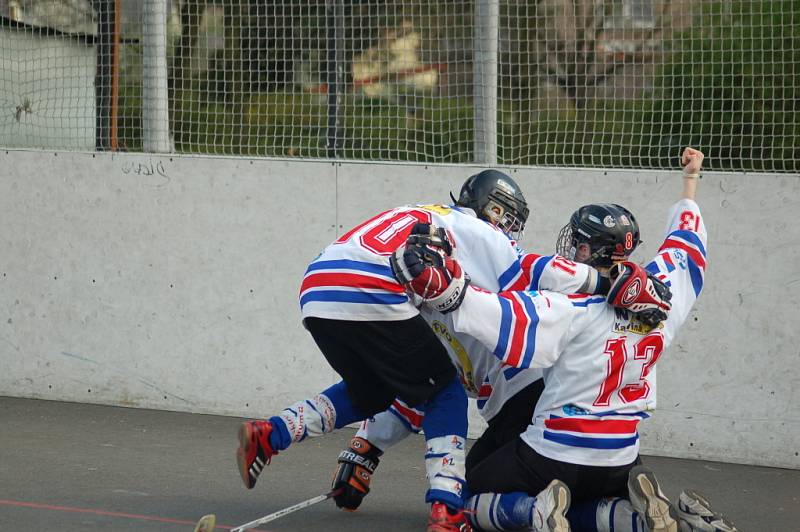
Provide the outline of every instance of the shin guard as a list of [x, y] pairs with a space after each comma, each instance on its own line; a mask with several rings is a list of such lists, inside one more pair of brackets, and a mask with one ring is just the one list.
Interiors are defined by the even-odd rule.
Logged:
[[300, 401], [286, 408], [277, 416], [286, 426], [292, 443], [300, 442], [309, 437], [313, 437], [330, 432], [334, 429], [336, 420], [336, 410], [332, 402], [322, 393], [312, 398]]
[[466, 442], [464, 437], [452, 435], [436, 438], [427, 439], [425, 460], [427, 477], [429, 482], [429, 489], [426, 495], [426, 502], [443, 502], [452, 508], [457, 509], [463, 507], [463, 491], [465, 484], [465, 450]]
[[463, 491], [465, 484], [466, 435], [467, 431], [467, 396], [458, 378], [454, 378], [448, 385], [425, 404], [425, 415], [422, 423], [426, 440], [426, 470], [429, 482], [429, 489], [426, 495], [426, 502], [442, 502], [455, 510], [463, 507]]

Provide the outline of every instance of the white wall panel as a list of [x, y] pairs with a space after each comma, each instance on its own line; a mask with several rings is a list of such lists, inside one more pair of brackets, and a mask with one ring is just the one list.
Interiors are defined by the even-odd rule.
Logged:
[[335, 236], [335, 182], [333, 165], [322, 163], [291, 167], [285, 162], [211, 159], [16, 152], [3, 156], [4, 175], [0, 182], [0, 245], [3, 250], [1, 297], [5, 310], [0, 331], [0, 358], [5, 368], [0, 377], [0, 393], [4, 394], [204, 412], [254, 414], [270, 412], [275, 405], [294, 399], [307, 388], [327, 385], [334, 377], [300, 323], [297, 296], [300, 280], [311, 255]]
[[[266, 415], [337, 380], [300, 324], [297, 291], [307, 263], [338, 234], [378, 211], [404, 203], [445, 201], [475, 168], [261, 160], [133, 155], [3, 152], [0, 182], [0, 302], [0, 394], [239, 415]], [[643, 427], [643, 451], [654, 454], [800, 468], [800, 414], [800, 335], [795, 303], [800, 297], [800, 229], [795, 219], [800, 200], [800, 177], [795, 175], [706, 174], [697, 195], [709, 229], [709, 264], [705, 289], [686, 325], [659, 363], [659, 411]], [[638, 216], [645, 242], [634, 258], [642, 261], [653, 255], [663, 237], [666, 210], [680, 193], [680, 172], [658, 172], [527, 169], [512, 171], [531, 201], [532, 215], [523, 245], [534, 251], [551, 252], [557, 232], [577, 205], [610, 200], [627, 206]], [[473, 435], [482, 425], [474, 417]]]

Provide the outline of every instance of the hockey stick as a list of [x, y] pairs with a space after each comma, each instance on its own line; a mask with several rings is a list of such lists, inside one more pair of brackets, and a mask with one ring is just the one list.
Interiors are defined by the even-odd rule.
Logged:
[[231, 532], [242, 532], [272, 521], [301, 509], [305, 508], [334, 497], [343, 492], [343, 487], [328, 493], [320, 495], [296, 504], [242, 525], [231, 529]]

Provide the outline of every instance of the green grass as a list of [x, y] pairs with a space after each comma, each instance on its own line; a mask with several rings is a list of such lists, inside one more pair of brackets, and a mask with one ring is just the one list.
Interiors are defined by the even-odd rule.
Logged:
[[[775, 72], [760, 72], [756, 79], [774, 78], [775, 85], [756, 87], [755, 76], [737, 71], [745, 67], [729, 64], [717, 67], [705, 65], [683, 72], [678, 66], [666, 67], [653, 93], [663, 95], [661, 99], [649, 94], [643, 100], [624, 103], [597, 101], [583, 110], [533, 111], [530, 102], [501, 101], [499, 105], [498, 144], [499, 163], [512, 165], [623, 168], [674, 168], [679, 150], [686, 145], [696, 145], [708, 153], [709, 168], [717, 170], [799, 171], [800, 159], [800, 111], [797, 81], [780, 80]], [[326, 95], [283, 92], [258, 94], [243, 101], [229, 103], [211, 98], [215, 93], [198, 89], [177, 93], [171, 120], [177, 153], [275, 157], [328, 158], [328, 123]], [[470, 99], [437, 97], [406, 97], [402, 103], [348, 95], [342, 99], [338, 141], [339, 159], [444, 163], [473, 163], [473, 111]], [[132, 151], [141, 149], [141, 90], [126, 86], [121, 97], [120, 128], [121, 147]], [[692, 48], [683, 52], [691, 57], [697, 51]]]

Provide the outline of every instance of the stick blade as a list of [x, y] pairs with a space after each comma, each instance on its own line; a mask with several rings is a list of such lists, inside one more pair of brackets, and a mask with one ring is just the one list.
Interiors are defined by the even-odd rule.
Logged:
[[194, 532], [213, 532], [216, 524], [216, 518], [214, 514], [209, 514], [202, 517], [197, 523], [194, 529]]

